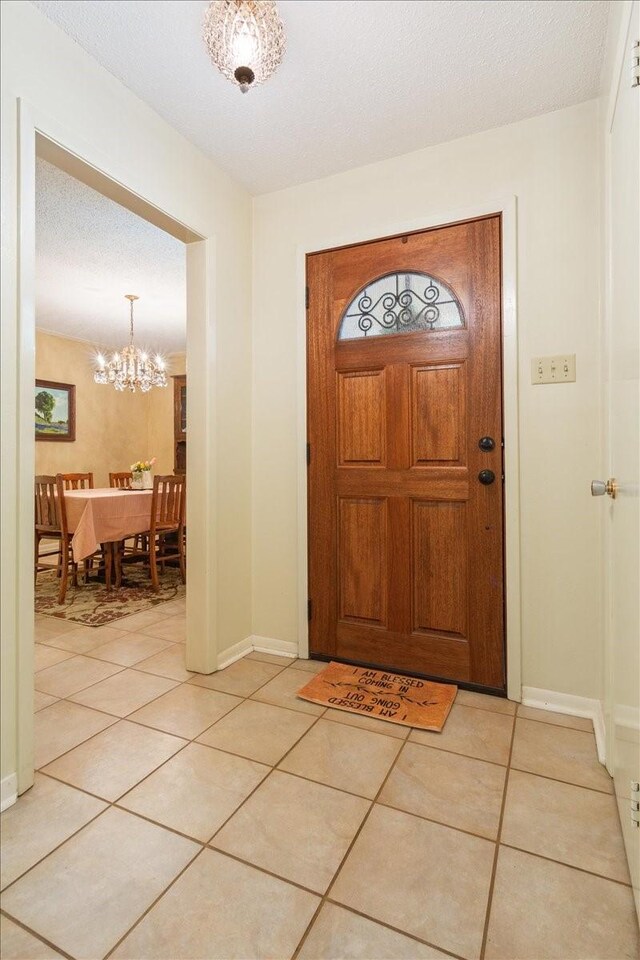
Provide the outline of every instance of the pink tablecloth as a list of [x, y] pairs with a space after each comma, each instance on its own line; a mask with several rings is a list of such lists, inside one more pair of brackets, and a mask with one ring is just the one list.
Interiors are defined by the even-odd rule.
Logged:
[[72, 547], [74, 560], [77, 562], [89, 556], [98, 549], [101, 543], [121, 540], [138, 533], [142, 533], [150, 529], [152, 491], [126, 491], [109, 488], [92, 489], [69, 491], [65, 492], [65, 498], [69, 531], [73, 532]]

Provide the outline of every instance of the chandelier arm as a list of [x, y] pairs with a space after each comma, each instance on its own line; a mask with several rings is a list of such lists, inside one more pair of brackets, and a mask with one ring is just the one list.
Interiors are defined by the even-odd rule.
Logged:
[[138, 387], [144, 394], [154, 387], [166, 387], [168, 383], [164, 361], [158, 353], [153, 360], [147, 353], [134, 346], [133, 303], [139, 298], [135, 295], [127, 294], [126, 298], [130, 303], [130, 344], [120, 352], [116, 352], [108, 359], [98, 355], [98, 364], [94, 372], [94, 382], [101, 384], [111, 384], [119, 391], [128, 390], [134, 393]]

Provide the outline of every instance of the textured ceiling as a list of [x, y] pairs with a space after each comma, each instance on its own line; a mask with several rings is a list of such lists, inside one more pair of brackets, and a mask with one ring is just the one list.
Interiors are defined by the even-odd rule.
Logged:
[[255, 193], [267, 192], [567, 106], [598, 95], [609, 0], [312, 0], [279, 0], [288, 40], [284, 62], [268, 83], [243, 95], [211, 66], [200, 35], [205, 0], [33, 0], [35, 5], [180, 132]]
[[186, 279], [185, 246], [179, 241], [45, 161], [38, 159], [36, 166], [36, 322], [39, 329], [89, 341], [101, 347], [121, 347], [127, 342], [129, 330], [129, 305], [123, 295], [133, 292], [141, 297], [135, 307], [135, 335], [138, 345], [167, 353], [184, 351], [186, 339]]

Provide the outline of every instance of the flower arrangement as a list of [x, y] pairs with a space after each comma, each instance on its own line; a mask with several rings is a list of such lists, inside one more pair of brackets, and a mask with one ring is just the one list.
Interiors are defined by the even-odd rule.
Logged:
[[141, 460], [131, 465], [130, 469], [132, 473], [139, 473], [152, 470], [153, 467], [156, 462], [156, 458], [154, 456], [149, 460]]
[[140, 489], [145, 490], [152, 489], [153, 485], [153, 480], [151, 471], [157, 459], [153, 457], [148, 460], [141, 460], [131, 465], [132, 478], [131, 485], [132, 489]]

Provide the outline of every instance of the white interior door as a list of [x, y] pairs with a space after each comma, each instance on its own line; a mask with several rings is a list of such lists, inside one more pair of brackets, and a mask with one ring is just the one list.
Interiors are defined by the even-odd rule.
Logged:
[[633, 42], [639, 38], [639, 0], [632, 4], [616, 101], [608, 134], [609, 307], [607, 311], [608, 381], [607, 440], [610, 477], [617, 480], [617, 496], [606, 503], [605, 533], [608, 556], [607, 586], [608, 602], [608, 668], [606, 706], [607, 734], [607, 764], [614, 780], [637, 905], [640, 901], [640, 826], [633, 826], [631, 783], [640, 781], [640, 569], [639, 554], [640, 532], [639, 495], [640, 402], [639, 383], [640, 331], [640, 252], [639, 139], [640, 87], [632, 87], [631, 69]]

